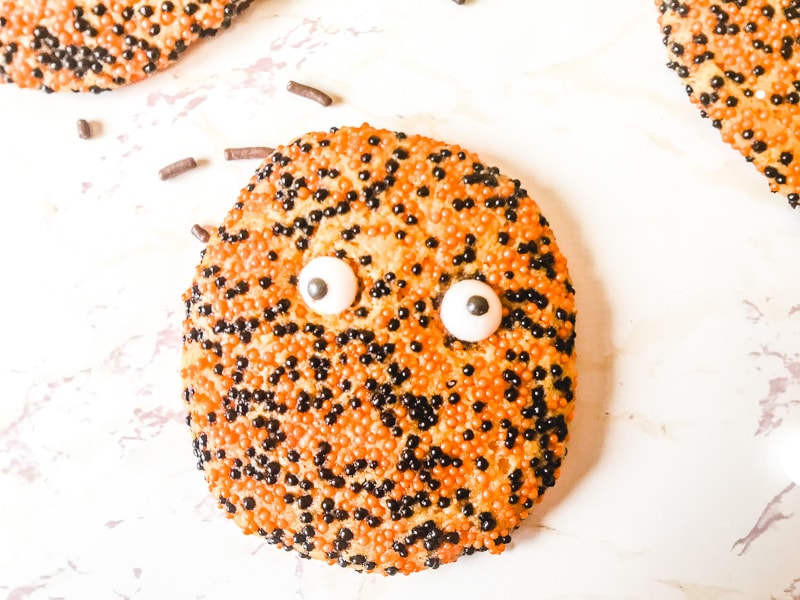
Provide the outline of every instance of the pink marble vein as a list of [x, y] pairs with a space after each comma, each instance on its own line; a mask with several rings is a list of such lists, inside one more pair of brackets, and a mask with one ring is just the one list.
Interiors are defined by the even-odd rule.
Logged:
[[157, 407], [156, 409], [146, 410], [138, 408], [134, 409], [133, 414], [136, 419], [145, 429], [159, 431], [167, 424], [175, 422], [179, 423], [183, 421], [184, 415], [183, 410], [169, 410], [163, 407]]
[[188, 116], [188, 114], [206, 101], [207, 96], [203, 95], [194, 97], [186, 103], [184, 107], [176, 116], [173, 120], [173, 124], [179, 119]]
[[[800, 600], [800, 576], [791, 582], [782, 592], [788, 596], [784, 596], [789, 600]], [[775, 600], [778, 598], [774, 596], [772, 598]]]
[[798, 486], [793, 483], [791, 483], [775, 496], [766, 506], [757, 520], [755, 524], [745, 536], [737, 540], [732, 546], [731, 550], [738, 550], [738, 555], [741, 556], [746, 553], [751, 545], [774, 526], [778, 522], [791, 518], [793, 513], [784, 513], [782, 509], [782, 504], [788, 494]]
[[[272, 40], [269, 47], [271, 56], [263, 56], [256, 58], [254, 62], [233, 70], [234, 74], [244, 74], [243, 80], [237, 81], [235, 76], [230, 87], [235, 90], [256, 89], [268, 97], [274, 97], [278, 87], [274, 80], [277, 73], [285, 69], [288, 63], [285, 59], [289, 51], [303, 50], [308, 55], [324, 50], [328, 45], [330, 36], [342, 33], [355, 37], [367, 34], [380, 33], [381, 29], [374, 27], [362, 30], [351, 27], [345, 29], [325, 28], [320, 19], [311, 19], [305, 18], [283, 35]], [[173, 122], [185, 117], [203, 103], [207, 97], [205, 93], [219, 87], [216, 76], [204, 82], [187, 87], [174, 93], [156, 92], [147, 96], [145, 103], [147, 107], [155, 107], [160, 105], [181, 106], [180, 110], [174, 115]], [[295, 64], [296, 68], [306, 60], [304, 55]]]
[[[800, 385], [800, 354], [774, 349], [774, 342], [762, 345], [759, 351], [753, 352], [752, 356], [770, 359], [776, 359], [782, 365], [784, 372], [778, 376], [769, 379], [767, 394], [759, 400], [760, 416], [756, 430], [755, 435], [767, 436], [777, 429], [783, 422], [784, 416], [795, 406], [800, 406], [800, 398], [792, 397], [791, 392]], [[743, 302], [752, 312], [749, 320], [755, 324], [762, 324], [766, 317], [757, 305], [749, 301]], [[788, 317], [800, 312], [800, 304], [789, 309]]]
[[120, 435], [117, 440], [118, 444], [123, 451], [127, 449], [131, 442], [136, 443], [143, 442], [158, 436], [167, 425], [182, 423], [184, 418], [184, 414], [182, 410], [175, 409], [169, 410], [163, 407], [159, 407], [153, 410], [145, 410], [138, 408], [133, 409], [133, 418], [129, 424], [131, 429]]
[[[276, 62], [270, 57], [261, 57], [251, 64], [238, 69], [245, 75], [244, 80], [234, 85], [234, 89], [247, 89], [257, 87], [258, 82], [264, 74], [270, 75], [274, 72], [286, 68], [286, 62]], [[276, 89], [274, 85], [269, 85], [265, 88], [261, 88], [267, 97], [273, 97]]]
[[108, 529], [113, 529], [117, 527], [119, 525], [125, 521], [123, 520], [109, 520], [103, 525]]
[[[791, 406], [796, 405], [800, 405], [800, 400], [786, 400], [785, 395], [791, 383], [797, 382], [798, 377], [796, 376], [791, 378], [787, 377], [772, 378], [769, 382], [769, 389], [767, 395], [763, 398], [759, 400], [759, 406], [761, 410], [761, 415], [755, 435], [767, 435], [779, 427], [784, 420], [779, 413], [784, 412]], [[776, 353], [765, 353], [778, 356], [784, 360], [785, 365], [787, 361], [785, 355], [781, 355]], [[788, 367], [800, 367], [800, 361], [796, 361]]]
[[[53, 573], [43, 574], [37, 577], [34, 581], [14, 587], [7, 596], [8, 600], [27, 600], [37, 591], [48, 586], [50, 581], [68, 571], [84, 575], [86, 573], [78, 569], [77, 565], [73, 561], [68, 560], [65, 567], [60, 567]], [[53, 598], [51, 595], [47, 598]]]
[[11, 590], [8, 596], [8, 600], [23, 600], [30, 597], [31, 594], [37, 590], [46, 586], [43, 582], [39, 584], [33, 584], [20, 586], [15, 588]]
[[172, 105], [179, 100], [186, 98], [192, 95], [196, 90], [192, 88], [188, 88], [174, 94], [168, 94], [161, 92], [157, 92], [149, 95], [146, 100], [146, 106], [153, 107], [163, 102], [169, 105]]
[[21, 429], [25, 424], [34, 422], [35, 415], [46, 408], [49, 402], [51, 402], [57, 389], [73, 381], [76, 377], [70, 376], [46, 384], [46, 390], [39, 396], [37, 388], [31, 388], [20, 415], [0, 430], [0, 456], [5, 459], [0, 464], [0, 473], [18, 476], [30, 483], [41, 477], [41, 472], [36, 463], [26, 458], [32, 455], [29, 447], [21, 440], [20, 433]]
[[161, 350], [180, 350], [182, 347], [181, 336], [182, 334], [180, 325], [175, 324], [175, 311], [168, 311], [167, 317], [170, 323], [167, 327], [163, 328], [156, 333], [155, 354]]
[[41, 472], [36, 463], [26, 458], [30, 455], [29, 448], [24, 444], [12, 438], [7, 444], [6, 449], [11, 459], [0, 469], [0, 473], [7, 474], [12, 474], [20, 477], [29, 483], [33, 482], [41, 477]]

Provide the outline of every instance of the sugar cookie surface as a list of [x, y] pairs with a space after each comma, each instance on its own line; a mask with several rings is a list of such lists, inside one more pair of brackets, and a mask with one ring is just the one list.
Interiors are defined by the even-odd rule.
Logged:
[[[511, 535], [559, 475], [573, 409], [575, 382], [574, 293], [563, 257], [545, 218], [521, 185], [457, 146], [364, 126], [308, 134], [275, 150], [246, 187], [217, 231], [213, 231], [186, 297], [182, 370], [185, 403], [197, 462], [221, 507], [243, 530], [304, 555], [364, 571], [394, 574], [434, 568], [476, 551], [502, 552]], [[472, 319], [493, 318], [487, 296], [497, 295], [502, 317], [480, 341], [462, 342], [445, 327], [439, 311], [447, 290], [467, 279], [486, 285], [466, 286], [465, 300], [448, 309]]]
[[786, 0], [779, 2], [757, 2], [742, 0], [723, 2], [700, 0], [664, 2], [657, 0], [656, 4], [661, 12], [660, 22], [670, 60], [668, 66], [675, 71], [685, 85], [691, 100], [720, 132], [723, 140], [735, 148], [768, 179], [770, 190], [786, 196], [793, 209], [800, 201], [800, 58], [800, 3]]

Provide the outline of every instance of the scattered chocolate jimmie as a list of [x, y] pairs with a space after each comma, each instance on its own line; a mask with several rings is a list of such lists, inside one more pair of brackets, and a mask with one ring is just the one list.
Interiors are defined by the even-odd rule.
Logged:
[[162, 168], [159, 172], [159, 176], [161, 180], [166, 180], [177, 176], [187, 171], [197, 167], [197, 162], [193, 157], [189, 157], [170, 164]]
[[78, 136], [82, 139], [90, 139], [92, 135], [91, 127], [89, 122], [84, 119], [79, 119], [77, 122], [77, 128]]
[[191, 229], [191, 233], [200, 241], [203, 243], [207, 243], [210, 238], [210, 233], [205, 228], [198, 224], [195, 224]]
[[310, 86], [293, 81], [289, 81], [287, 85], [287, 90], [292, 93], [308, 99], [314, 100], [323, 106], [328, 106], [332, 104], [332, 98], [324, 92], [320, 90]]
[[259, 146], [252, 147], [228, 148], [224, 150], [225, 159], [229, 161], [234, 160], [263, 159], [266, 158], [274, 152], [273, 148]]

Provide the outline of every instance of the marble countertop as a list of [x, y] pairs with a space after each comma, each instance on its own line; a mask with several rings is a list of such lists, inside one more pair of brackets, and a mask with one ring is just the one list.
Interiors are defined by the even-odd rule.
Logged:
[[[792, 483], [777, 461], [780, 445], [800, 429], [800, 212], [792, 210], [690, 105], [676, 76], [667, 69], [655, 7], [647, 0], [537, 2], [420, 0], [391, 3], [308, 0], [259, 0], [226, 32], [190, 51], [176, 66], [141, 83], [102, 95], [51, 95], [0, 85], [0, 167], [2, 286], [0, 441], [0, 592], [11, 600], [72, 598], [385, 598], [502, 597], [522, 591], [536, 599], [800, 599], [800, 485]], [[181, 297], [203, 246], [189, 232], [193, 223], [214, 224], [225, 214], [256, 166], [252, 161], [225, 162], [224, 147], [286, 143], [305, 131], [364, 122], [462, 144], [523, 182], [552, 224], [572, 271], [578, 302], [579, 404], [562, 476], [500, 556], [477, 554], [441, 568], [403, 578], [361, 575], [277, 550], [225, 520], [196, 468], [183, 413], [179, 376]], [[335, 96], [327, 108], [285, 92], [290, 78], [314, 85]], [[187, 155], [198, 158], [199, 168], [169, 181], [159, 181], [158, 169]], [[94, 138], [79, 140], [74, 123], [80, 118], [93, 122]]]

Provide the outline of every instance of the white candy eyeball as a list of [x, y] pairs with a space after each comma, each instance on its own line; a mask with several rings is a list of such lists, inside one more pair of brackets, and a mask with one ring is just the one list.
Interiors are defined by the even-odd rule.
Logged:
[[332, 315], [339, 314], [352, 305], [357, 293], [357, 279], [351, 267], [344, 261], [334, 257], [322, 256], [312, 259], [301, 271], [298, 278], [298, 285], [301, 296], [307, 305], [317, 313]]
[[449, 333], [460, 340], [468, 342], [475, 342], [483, 340], [492, 335], [498, 328], [502, 319], [502, 310], [500, 299], [490, 286], [478, 280], [469, 279], [460, 281], [452, 285], [446, 292], [442, 300], [440, 311], [441, 320]]

